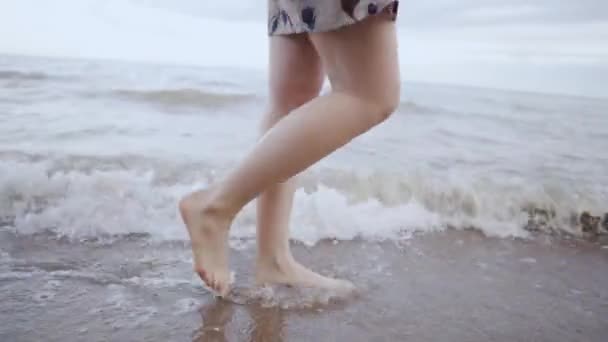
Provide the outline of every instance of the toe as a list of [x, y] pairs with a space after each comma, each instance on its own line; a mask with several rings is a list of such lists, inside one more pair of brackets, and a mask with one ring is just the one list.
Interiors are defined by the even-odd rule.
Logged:
[[217, 279], [213, 278], [211, 278], [209, 283], [209, 287], [216, 292], [219, 292], [219, 287]]
[[226, 290], [226, 286], [222, 284], [218, 284], [217, 292], [220, 297], [225, 297], [227, 291]]
[[230, 282], [226, 279], [224, 279], [219, 285], [218, 292], [222, 295], [220, 296], [224, 297], [227, 295], [230, 290]]
[[206, 272], [203, 270], [201, 270], [197, 272], [199, 276], [201, 279], [202, 280], [206, 283], [208, 283], [208, 280]]

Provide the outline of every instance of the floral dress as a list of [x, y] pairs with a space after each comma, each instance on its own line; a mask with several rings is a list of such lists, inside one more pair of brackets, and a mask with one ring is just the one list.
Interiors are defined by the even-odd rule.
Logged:
[[398, 11], [398, 0], [392, 0], [272, 0], [268, 0], [268, 35], [277, 35], [292, 34], [310, 32], [323, 32], [337, 29], [341, 27], [355, 23], [371, 15], [386, 15], [392, 20], [396, 20]]

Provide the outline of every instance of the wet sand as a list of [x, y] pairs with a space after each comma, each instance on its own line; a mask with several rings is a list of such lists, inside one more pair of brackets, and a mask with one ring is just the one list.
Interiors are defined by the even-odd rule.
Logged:
[[295, 245], [294, 250], [300, 260], [323, 273], [347, 277], [361, 288], [358, 296], [325, 304], [316, 302], [315, 296], [292, 289], [278, 289], [273, 298], [259, 299], [245, 298], [252, 275], [249, 270], [254, 250], [250, 248], [233, 252], [232, 262], [237, 275], [236, 303], [214, 299], [191, 273], [188, 247], [182, 243], [151, 243], [144, 237], [134, 236], [107, 244], [62, 241], [45, 235], [18, 237], [6, 231], [0, 233], [0, 341], [374, 341], [608, 341], [608, 246], [608, 242], [568, 240], [543, 236], [530, 241], [487, 238], [475, 232], [452, 231], [418, 236], [400, 243], [352, 241], [336, 243], [327, 241], [312, 248]]

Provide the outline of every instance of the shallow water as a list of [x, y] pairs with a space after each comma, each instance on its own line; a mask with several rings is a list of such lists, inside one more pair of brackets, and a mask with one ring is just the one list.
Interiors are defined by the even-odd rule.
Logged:
[[[477, 233], [451, 231], [421, 236], [400, 244], [357, 241], [334, 243], [326, 241], [310, 249], [298, 244], [294, 249], [298, 258], [326, 274], [342, 276], [351, 280], [360, 288], [357, 296], [326, 302], [290, 289], [278, 289], [283, 295], [262, 298], [253, 296], [244, 304], [214, 299], [192, 275], [188, 247], [174, 243], [152, 244], [146, 239], [134, 236], [109, 245], [58, 241], [48, 236], [16, 237], [10, 233], [3, 233], [0, 245], [3, 254], [1, 259], [0, 296], [2, 300], [0, 335], [6, 341], [46, 340], [51, 341], [81, 340], [230, 341], [292, 341], [323, 340], [381, 341], [396, 340], [437, 341], [604, 341], [608, 333], [608, 252], [601, 244], [582, 241], [545, 238], [529, 241], [488, 238]], [[247, 250], [234, 253], [233, 263], [241, 293], [252, 290], [250, 267], [253, 251]]]

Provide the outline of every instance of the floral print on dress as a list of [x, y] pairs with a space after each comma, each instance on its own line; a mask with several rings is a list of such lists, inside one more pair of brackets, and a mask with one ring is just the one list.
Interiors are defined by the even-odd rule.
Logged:
[[321, 32], [333, 30], [362, 20], [371, 15], [387, 15], [392, 21], [397, 19], [399, 1], [395, 0], [301, 0], [268, 0], [268, 35], [275, 35], [311, 32]]

